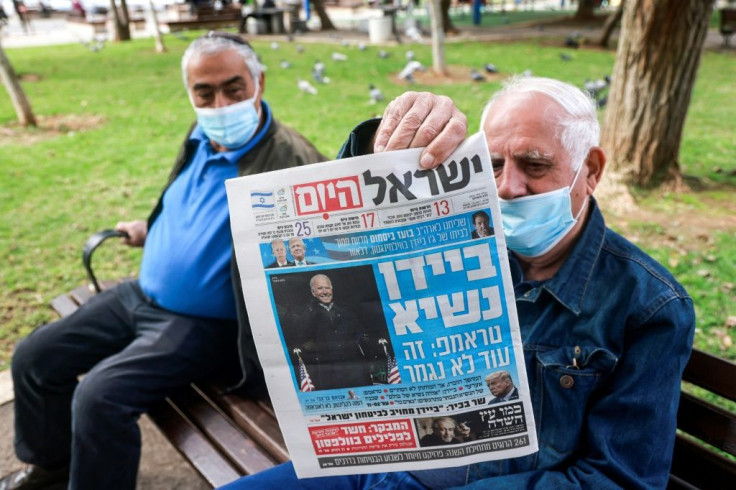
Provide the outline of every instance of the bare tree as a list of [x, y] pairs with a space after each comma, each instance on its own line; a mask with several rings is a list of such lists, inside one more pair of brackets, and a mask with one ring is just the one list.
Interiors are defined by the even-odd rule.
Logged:
[[156, 11], [153, 2], [153, 0], [149, 0], [149, 6], [151, 13], [151, 21], [153, 25], [155, 42], [156, 50], [157, 53], [164, 53], [167, 51], [165, 46], [159, 25]]
[[321, 30], [325, 31], [332, 30], [336, 30], [335, 26], [327, 13], [322, 0], [310, 0], [315, 9], [320, 20], [321, 26]]
[[683, 128], [713, 7], [714, 0], [628, 0], [623, 14], [621, 34], [603, 126], [602, 143], [609, 156], [609, 172], [613, 181], [649, 187], [661, 185], [679, 186], [681, 179], [678, 158]]
[[578, 0], [578, 5], [574, 19], [577, 20], [589, 20], [594, 18], [594, 12], [596, 4], [596, 0]]
[[432, 39], [432, 46], [433, 68], [434, 73], [438, 75], [446, 75], [447, 71], [445, 57], [444, 40], [443, 17], [442, 13], [441, 0], [430, 0], [430, 24]]
[[609, 44], [610, 38], [613, 32], [622, 19], [625, 0], [621, 0], [620, 4], [614, 12], [609, 15], [604, 23], [601, 36], [598, 41], [598, 44], [602, 47], [606, 48]]
[[26, 127], [31, 126], [35, 127], [37, 123], [29, 102], [20, 84], [17, 76], [9, 60], [5, 54], [1, 44], [0, 45], [0, 77], [10, 96], [12, 102], [17, 114], [20, 124]]
[[116, 41], [126, 41], [131, 39], [130, 24], [130, 20], [126, 0], [120, 0], [120, 6], [116, 6], [116, 0], [110, 0], [110, 8], [113, 15], [113, 20], [114, 30], [113, 39]]

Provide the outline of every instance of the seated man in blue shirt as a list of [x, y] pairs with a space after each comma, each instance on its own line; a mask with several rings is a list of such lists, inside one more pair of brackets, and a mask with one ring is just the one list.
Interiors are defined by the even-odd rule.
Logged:
[[[262, 379], [247, 321], [234, 260], [224, 179], [325, 160], [323, 156], [299, 134], [276, 121], [263, 98], [265, 77], [253, 49], [237, 35], [211, 32], [191, 44], [181, 59], [184, 82], [198, 120], [184, 141], [167, 186], [148, 221], [119, 222], [116, 229], [127, 232], [127, 244], [144, 248], [139, 280], [128, 282], [98, 295], [70, 316], [40, 328], [18, 344], [12, 362], [15, 397], [16, 454], [30, 466], [0, 479], [0, 489], [39, 488], [68, 479], [70, 489], [135, 489], [140, 450], [139, 416], [176, 389], [229, 366], [239, 373], [237, 364], [240, 357], [243, 383], [251, 385]], [[87, 373], [79, 384], [77, 376]]]
[[[695, 321], [692, 299], [665, 269], [624, 238], [607, 228], [593, 193], [602, 176], [607, 157], [598, 145], [599, 127], [594, 102], [575, 87], [549, 78], [514, 79], [492, 98], [482, 114], [481, 127], [486, 136], [498, 190], [514, 288], [540, 450], [529, 456], [443, 469], [304, 479], [297, 480], [291, 463], [237, 481], [232, 488], [274, 489], [297, 488], [326, 490], [347, 488], [400, 489], [448, 488], [549, 489], [572, 488], [666, 488], [671, 463], [681, 376], [690, 354]], [[381, 122], [369, 120], [356, 128], [343, 148], [344, 157], [367, 151], [429, 145], [420, 158], [421, 167], [433, 167], [464, 134], [465, 119], [443, 97], [408, 92], [390, 104]]]

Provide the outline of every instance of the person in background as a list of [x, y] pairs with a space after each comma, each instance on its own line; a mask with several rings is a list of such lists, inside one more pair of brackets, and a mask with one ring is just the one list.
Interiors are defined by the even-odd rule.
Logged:
[[277, 121], [263, 97], [266, 79], [252, 47], [240, 37], [228, 33], [211, 31], [192, 42], [182, 57], [182, 72], [187, 94], [197, 119], [184, 139], [166, 188], [147, 221], [118, 222], [116, 228], [126, 234], [125, 244], [144, 248], [139, 279], [123, 283], [96, 296], [68, 317], [38, 328], [16, 346], [11, 366], [15, 392], [15, 448], [17, 457], [28, 465], [0, 479], [2, 490], [40, 488], [69, 481], [69, 489], [135, 489], [141, 446], [138, 417], [175, 390], [225, 369], [241, 378], [241, 385], [260, 392], [265, 385], [248, 323], [233, 252], [225, 187], [225, 179], [316, 162], [325, 159], [304, 137]]

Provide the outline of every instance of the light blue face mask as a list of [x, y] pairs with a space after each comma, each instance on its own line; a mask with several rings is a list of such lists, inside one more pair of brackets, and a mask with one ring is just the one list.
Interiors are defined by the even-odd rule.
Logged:
[[199, 125], [208, 138], [228, 149], [236, 149], [245, 145], [254, 135], [260, 123], [260, 116], [254, 105], [255, 101], [255, 97], [231, 105], [215, 108], [204, 108], [194, 107]]
[[587, 205], [587, 198], [576, 217], [572, 217], [570, 192], [582, 170], [582, 164], [576, 174], [570, 186], [545, 193], [521, 197], [510, 200], [499, 199], [502, 220], [507, 247], [519, 255], [529, 257], [538, 257], [548, 252], [564, 238], [571, 230]]

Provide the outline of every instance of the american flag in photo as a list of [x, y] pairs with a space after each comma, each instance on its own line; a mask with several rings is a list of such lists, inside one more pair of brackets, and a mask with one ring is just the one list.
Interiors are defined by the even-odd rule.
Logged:
[[388, 356], [387, 366], [388, 376], [388, 384], [400, 384], [401, 380], [399, 371], [396, 359], [394, 356]]
[[300, 357], [299, 360], [299, 367], [300, 387], [300, 391], [305, 392], [314, 391], [315, 389], [305, 365]]

